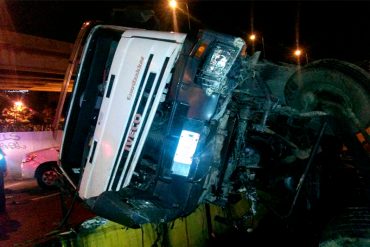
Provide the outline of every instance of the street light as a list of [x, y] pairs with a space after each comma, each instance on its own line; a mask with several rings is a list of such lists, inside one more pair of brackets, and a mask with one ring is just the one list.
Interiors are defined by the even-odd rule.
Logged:
[[303, 50], [299, 48], [298, 48], [294, 51], [294, 55], [297, 59], [298, 63], [300, 62], [300, 58], [303, 54], [303, 53], [305, 54], [306, 64], [308, 64], [308, 57], [307, 52], [306, 52]]
[[[190, 19], [190, 15], [189, 8], [187, 2], [180, 2], [184, 4], [185, 4], [186, 10], [186, 12], [188, 24], [189, 31], [191, 30]], [[178, 4], [176, 0], [169, 0], [168, 5], [169, 3], [169, 7], [173, 10], [173, 13], [175, 13], [175, 11], [178, 7]], [[183, 12], [184, 12], [181, 8], [180, 10]]]
[[21, 112], [23, 109], [23, 102], [21, 101], [17, 101], [15, 102], [14, 103], [14, 123], [17, 123], [17, 114]]
[[256, 38], [256, 34], [252, 33], [251, 33], [248, 38], [250, 40], [252, 48], [251, 53], [254, 54], [255, 50], [255, 44]]
[[23, 107], [23, 102], [21, 101], [18, 101], [14, 102], [15, 109], [18, 111], [21, 111]]
[[299, 49], [297, 49], [294, 51], [294, 55], [297, 57], [300, 57], [302, 53], [303, 52]]
[[262, 45], [262, 51], [264, 59], [265, 57], [265, 49], [264, 38], [260, 33], [256, 34], [257, 33], [253, 33], [249, 34], [248, 38], [251, 43], [252, 47], [252, 54], [254, 54], [255, 50], [256, 43]]
[[22, 112], [23, 108], [23, 104], [24, 105], [22, 101], [17, 101], [14, 103], [15, 113], [15, 122], [17, 122], [17, 114], [21, 112]]
[[169, 3], [170, 8], [175, 9], [176, 9], [177, 5], [177, 1], [175, 0], [170, 0]]

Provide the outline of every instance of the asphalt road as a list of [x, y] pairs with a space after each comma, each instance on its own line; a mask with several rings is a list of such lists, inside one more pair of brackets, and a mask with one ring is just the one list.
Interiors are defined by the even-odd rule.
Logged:
[[[58, 190], [48, 191], [39, 188], [35, 180], [31, 179], [27, 180], [5, 180], [6, 207], [6, 213], [0, 215], [0, 247], [49, 246], [48, 240], [55, 240], [56, 233], [66, 232], [70, 229], [75, 227], [95, 215], [87, 209], [81, 201], [77, 200], [75, 206], [69, 219], [64, 227], [60, 228], [63, 217], [63, 209], [68, 209], [72, 200], [72, 196], [62, 195]], [[273, 246], [267, 243], [274, 242], [274, 246], [299, 246], [301, 247], [316, 246], [320, 236], [318, 234], [320, 229], [314, 229], [315, 226], [324, 227], [320, 225], [307, 224], [307, 227], [295, 228], [289, 227], [283, 222], [275, 217], [271, 217], [267, 220], [261, 221], [259, 230], [255, 231], [253, 235], [247, 235], [243, 232], [225, 236], [220, 236], [211, 241], [210, 246], [227, 246], [231, 241], [243, 243], [248, 243], [248, 246]], [[366, 233], [370, 232], [370, 215], [369, 204], [367, 200], [368, 190], [361, 189], [358, 174], [351, 168], [347, 168], [335, 174], [335, 181], [331, 182], [335, 185], [332, 189], [327, 189], [327, 198], [322, 203], [323, 209], [316, 219], [309, 219], [314, 221], [323, 218], [332, 218], [331, 216], [342, 215], [340, 208], [352, 208], [351, 215], [358, 216], [361, 212], [362, 221], [366, 223]], [[307, 216], [303, 218], [298, 215], [290, 221], [293, 224], [298, 223], [303, 219], [308, 219]], [[350, 226], [352, 226], [344, 221], [339, 224], [345, 223]]]
[[[33, 246], [43, 242], [52, 237], [54, 233], [62, 232], [69, 227], [76, 226], [94, 215], [78, 200], [74, 207], [71, 216], [64, 227], [60, 227], [63, 217], [63, 213], [71, 204], [72, 196], [66, 195], [61, 196], [60, 190], [44, 190], [38, 187], [35, 180], [32, 179], [28, 180], [11, 180], [5, 182], [6, 210], [5, 214], [0, 214], [0, 247], [23, 246]], [[61, 203], [63, 198], [64, 205]]]

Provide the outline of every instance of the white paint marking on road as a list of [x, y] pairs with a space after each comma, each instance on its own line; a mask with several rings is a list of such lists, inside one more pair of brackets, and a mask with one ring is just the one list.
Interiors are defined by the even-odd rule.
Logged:
[[45, 196], [38, 197], [30, 199], [31, 201], [35, 201], [51, 197], [61, 194], [58, 192], [56, 193]]
[[20, 181], [20, 182], [13, 183], [9, 185], [5, 185], [5, 188], [10, 188], [22, 185], [23, 187], [25, 183], [24, 181]]
[[28, 179], [30, 180], [23, 180], [15, 182], [13, 181], [5, 181], [5, 185], [4, 188], [7, 189], [20, 186], [20, 187], [25, 188], [33, 187], [37, 186], [36, 180], [32, 179], [33, 180]]

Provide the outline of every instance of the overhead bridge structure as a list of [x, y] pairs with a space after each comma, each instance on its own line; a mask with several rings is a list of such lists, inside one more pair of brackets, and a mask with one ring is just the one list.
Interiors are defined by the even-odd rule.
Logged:
[[[61, 92], [64, 75], [68, 65], [68, 60], [72, 50], [73, 44], [66, 42], [43, 38], [0, 29], [0, 91], [13, 90], [47, 91], [52, 92]], [[71, 83], [67, 91], [71, 91], [72, 85]]]

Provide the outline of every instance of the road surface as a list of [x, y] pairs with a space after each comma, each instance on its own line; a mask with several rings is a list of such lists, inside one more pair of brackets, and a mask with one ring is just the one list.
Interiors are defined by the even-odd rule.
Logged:
[[[17, 246], [31, 246], [44, 241], [53, 233], [57, 231], [62, 231], [67, 228], [59, 228], [61, 222], [63, 218], [61, 198], [61, 193], [57, 190], [50, 191], [44, 190], [38, 187], [35, 179], [27, 180], [11, 180], [5, 182], [6, 212], [0, 215], [0, 246], [4, 247]], [[95, 216], [79, 201], [77, 201], [68, 222], [68, 226], [74, 226], [79, 224], [90, 217]], [[63, 198], [67, 209], [70, 205], [73, 197], [64, 195]]]

